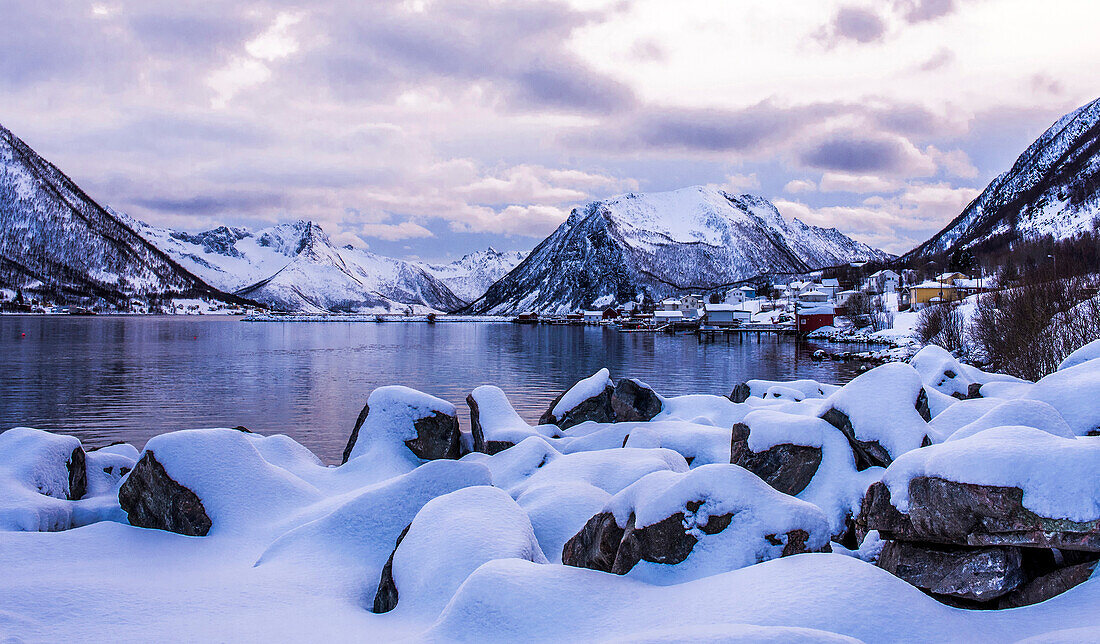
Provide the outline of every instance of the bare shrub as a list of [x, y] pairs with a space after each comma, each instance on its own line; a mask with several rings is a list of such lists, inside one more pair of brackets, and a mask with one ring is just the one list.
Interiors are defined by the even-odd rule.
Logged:
[[880, 294], [870, 298], [869, 309], [869, 315], [870, 323], [874, 331], [879, 331], [893, 327], [894, 319], [894, 313], [888, 308], [884, 296]]
[[846, 315], [853, 324], [858, 328], [862, 328], [872, 324], [871, 316], [872, 312], [871, 297], [864, 293], [860, 292], [852, 294], [845, 302]]
[[1073, 351], [1088, 342], [1100, 337], [1100, 300], [1094, 297], [1080, 302], [1080, 293], [1086, 292], [1083, 283], [1071, 280], [1053, 280], [1044, 282], [1027, 283], [1019, 287], [984, 295], [979, 298], [968, 336], [975, 348], [976, 357], [993, 369], [1031, 380], [1036, 380], [1056, 370], [1059, 363]]
[[969, 357], [969, 347], [967, 341], [967, 331], [966, 320], [956, 303], [944, 303], [930, 306], [921, 311], [914, 328], [921, 342], [925, 344], [935, 344], [960, 357]]

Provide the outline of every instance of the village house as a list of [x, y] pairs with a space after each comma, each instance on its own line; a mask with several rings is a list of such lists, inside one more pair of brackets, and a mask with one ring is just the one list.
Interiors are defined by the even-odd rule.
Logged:
[[666, 298], [659, 303], [658, 310], [665, 311], [680, 311], [682, 304], [680, 300], [675, 298]]
[[691, 309], [699, 309], [703, 307], [705, 299], [702, 294], [690, 294], [681, 298], [681, 310], [684, 311]]
[[910, 303], [913, 310], [919, 310], [933, 304], [951, 302], [959, 299], [955, 287], [950, 283], [931, 280], [909, 287]]
[[833, 306], [826, 304], [819, 304], [819, 305], [800, 307], [796, 313], [796, 329], [801, 334], [809, 333], [819, 328], [827, 326], [833, 326], [835, 319], [835, 310]]
[[664, 326], [671, 323], [683, 321], [684, 317], [683, 313], [678, 310], [658, 310], [653, 313], [653, 324], [658, 327]]
[[865, 283], [865, 288], [869, 291], [875, 293], [891, 293], [896, 291], [900, 284], [900, 275], [891, 269], [885, 269], [876, 272], [869, 276]]
[[824, 278], [820, 283], [815, 285], [815, 290], [823, 292], [827, 295], [829, 300], [835, 300], [837, 294], [841, 289], [838, 278]]
[[820, 303], [826, 303], [829, 299], [829, 295], [823, 291], [817, 290], [809, 290], [801, 293], [798, 297], [798, 301], [800, 304], [807, 303], [815, 304]]
[[732, 305], [743, 303], [746, 299], [743, 291], [739, 289], [731, 289], [725, 293], [724, 303]]
[[586, 324], [599, 324], [603, 319], [603, 311], [595, 310], [587, 310], [583, 312], [583, 319]]

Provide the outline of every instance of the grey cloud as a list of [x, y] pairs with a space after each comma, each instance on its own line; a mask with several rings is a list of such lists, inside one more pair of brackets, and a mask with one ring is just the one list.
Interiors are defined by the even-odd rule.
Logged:
[[925, 72], [935, 71], [943, 68], [953, 63], [956, 57], [955, 53], [951, 50], [947, 48], [941, 48], [927, 60], [918, 66], [919, 70]]
[[895, 0], [895, 8], [899, 10], [907, 22], [914, 23], [937, 19], [953, 12], [956, 8], [956, 0]]
[[855, 134], [849, 135], [835, 134], [829, 138], [814, 145], [800, 154], [799, 159], [802, 164], [815, 168], [855, 173], [892, 172], [903, 170], [908, 156], [902, 143], [896, 139], [865, 137]]
[[832, 34], [835, 39], [847, 39], [856, 41], [860, 43], [869, 43], [880, 39], [886, 31], [886, 25], [884, 21], [878, 14], [871, 10], [853, 6], [844, 6], [839, 9], [833, 21], [833, 29]]
[[256, 193], [231, 191], [216, 195], [202, 195], [178, 198], [168, 197], [139, 197], [131, 200], [130, 204], [146, 210], [164, 213], [206, 216], [238, 216], [242, 213], [254, 212], [258, 210], [282, 207], [286, 201], [281, 195], [263, 192]]

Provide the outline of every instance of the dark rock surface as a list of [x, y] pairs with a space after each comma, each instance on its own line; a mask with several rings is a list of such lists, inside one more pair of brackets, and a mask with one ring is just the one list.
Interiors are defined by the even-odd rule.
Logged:
[[618, 526], [611, 512], [602, 512], [591, 517], [577, 534], [567, 541], [563, 547], [562, 558], [563, 564], [576, 567], [580, 567], [607, 572], [611, 572], [619, 546], [625, 530]]
[[584, 400], [573, 408], [564, 412], [560, 418], [552, 412], [568, 390], [557, 396], [540, 418], [539, 423], [545, 425], [556, 425], [563, 430], [583, 422], [590, 421], [601, 423], [610, 423], [614, 421], [615, 415], [612, 406], [613, 387], [608, 385], [600, 393]]
[[641, 422], [648, 421], [661, 412], [663, 404], [653, 389], [633, 379], [623, 377], [615, 386], [611, 400], [611, 405], [614, 417], [614, 422]]
[[884, 538], [921, 542], [977, 546], [1008, 545], [1037, 548], [1056, 548], [1100, 552], [1100, 520], [1081, 522], [1041, 517], [1023, 506], [1021, 489], [1014, 487], [1002, 487], [960, 483], [934, 477], [915, 477], [909, 483], [909, 510], [904, 515], [891, 505], [888, 488], [880, 482], [873, 484], [865, 497], [858, 522], [868, 530], [879, 530]]
[[930, 422], [932, 418], [928, 402], [928, 398], [926, 390], [922, 387], [919, 392], [915, 403], [915, 407], [918, 413], [925, 422]]
[[999, 598], [1021, 586], [1025, 581], [1022, 553], [1017, 547], [956, 548], [898, 541], [886, 542], [878, 559], [878, 566], [911, 584], [934, 595], [984, 602]]
[[377, 614], [389, 612], [395, 608], [399, 600], [398, 590], [392, 574], [393, 559], [398, 547], [407, 534], [411, 526], [411, 522], [402, 531], [396, 541], [393, 549], [382, 570], [379, 582], [373, 602], [372, 611]]
[[816, 473], [822, 458], [821, 448], [789, 444], [780, 444], [758, 453], [751, 450], [748, 445], [750, 430], [749, 426], [743, 423], [737, 423], [732, 427], [731, 448], [731, 463], [742, 467], [754, 473], [776, 490], [793, 496], [798, 494], [806, 488]]
[[1041, 602], [1056, 596], [1089, 579], [1097, 565], [1097, 561], [1091, 561], [1061, 568], [1040, 576], [1022, 585], [1013, 592], [1002, 597], [997, 604], [997, 608], [1011, 608], [1029, 605]]
[[862, 441], [856, 438], [854, 429], [848, 416], [835, 408], [830, 408], [820, 417], [839, 429], [847, 439], [855, 456], [857, 470], [861, 471], [874, 466], [887, 467], [893, 460], [889, 452], [876, 441]]
[[728, 398], [735, 403], [744, 403], [751, 395], [751, 389], [747, 382], [742, 382], [735, 386]]
[[192, 491], [172, 479], [152, 452], [145, 451], [119, 490], [119, 501], [131, 525], [168, 531], [190, 536], [205, 536], [211, 528], [212, 523], [199, 497]]
[[69, 489], [68, 500], [77, 500], [83, 498], [87, 491], [86, 455], [82, 447], [76, 446], [66, 464], [68, 472]]

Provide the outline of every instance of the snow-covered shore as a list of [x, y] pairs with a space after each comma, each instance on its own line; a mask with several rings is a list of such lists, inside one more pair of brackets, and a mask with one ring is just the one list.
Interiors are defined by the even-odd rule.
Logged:
[[1100, 340], [1083, 348], [1036, 384], [962, 365], [938, 347], [926, 347], [909, 362], [876, 367], [842, 387], [811, 381], [741, 383], [729, 397], [698, 395], [663, 397], [640, 381], [597, 373], [553, 401], [541, 426], [524, 423], [498, 388], [483, 385], [471, 393], [469, 423], [451, 403], [404, 387], [381, 387], [370, 394], [339, 466], [327, 466], [288, 436], [262, 436], [231, 429], [200, 429], [161, 434], [139, 451], [123, 444], [86, 452], [77, 439], [27, 428], [0, 433], [0, 633], [27, 641], [101, 638], [182, 641], [234, 640], [599, 641], [949, 642], [1084, 641], [1100, 632], [1100, 582], [1089, 580], [1100, 552]]

